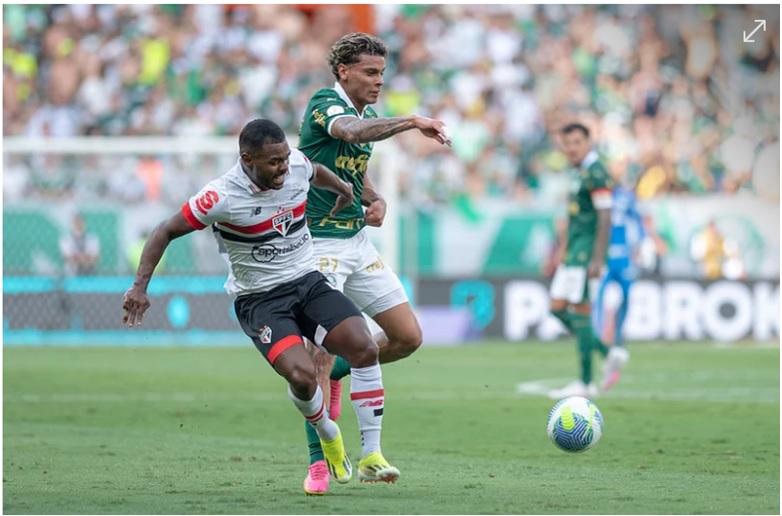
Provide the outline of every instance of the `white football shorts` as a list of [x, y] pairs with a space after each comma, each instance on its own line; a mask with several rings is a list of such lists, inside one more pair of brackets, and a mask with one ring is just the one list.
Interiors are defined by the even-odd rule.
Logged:
[[583, 266], [576, 266], [560, 264], [557, 268], [550, 286], [550, 298], [553, 300], [565, 300], [572, 304], [579, 304], [588, 302], [599, 281], [596, 277], [594, 280], [587, 281], [587, 268]]
[[313, 244], [317, 267], [326, 278], [331, 286], [343, 292], [363, 312], [372, 317], [398, 305], [408, 302], [408, 298], [399, 279], [390, 266], [384, 263], [365, 231], [361, 230], [353, 237], [345, 239], [325, 238], [313, 238]]

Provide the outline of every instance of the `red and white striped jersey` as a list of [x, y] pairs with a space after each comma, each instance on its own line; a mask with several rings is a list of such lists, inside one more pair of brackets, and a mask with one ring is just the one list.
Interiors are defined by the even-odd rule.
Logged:
[[308, 159], [298, 150], [292, 148], [289, 160], [289, 170], [282, 188], [278, 190], [261, 190], [245, 174], [239, 161], [225, 174], [211, 181], [182, 206], [182, 213], [192, 227], [199, 230], [211, 225], [221, 251], [226, 254], [229, 265], [229, 274], [225, 286], [227, 292], [233, 296], [266, 291], [316, 270], [311, 238], [305, 216], [307, 195], [314, 170]]

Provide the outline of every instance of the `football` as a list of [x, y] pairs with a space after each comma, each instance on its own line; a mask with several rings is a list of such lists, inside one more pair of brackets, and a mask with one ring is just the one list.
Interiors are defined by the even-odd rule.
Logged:
[[603, 417], [597, 406], [586, 398], [574, 396], [560, 400], [552, 408], [549, 414], [547, 428], [548, 436], [557, 447], [567, 452], [583, 452], [595, 446], [601, 438], [603, 430]]

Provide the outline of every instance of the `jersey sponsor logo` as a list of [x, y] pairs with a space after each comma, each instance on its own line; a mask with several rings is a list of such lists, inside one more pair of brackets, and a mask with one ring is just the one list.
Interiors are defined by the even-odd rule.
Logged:
[[368, 166], [369, 155], [363, 154], [357, 157], [345, 156], [338, 156], [335, 161], [335, 168], [349, 171], [354, 176], [359, 173], [365, 173]]
[[212, 190], [208, 190], [198, 198], [195, 202], [196, 207], [202, 214], [206, 215], [209, 209], [210, 209], [219, 201], [219, 197], [216, 191]]
[[262, 343], [267, 344], [271, 343], [272, 332], [271, 328], [267, 326], [263, 326], [263, 327], [259, 329], [259, 338]]
[[290, 210], [282, 213], [273, 217], [272, 222], [272, 226], [277, 232], [283, 236], [286, 236], [291, 225], [293, 220], [293, 212]]
[[372, 272], [376, 270], [379, 270], [384, 268], [384, 264], [380, 258], [377, 259], [377, 260], [365, 268], [366, 273], [367, 272]]
[[310, 238], [310, 234], [307, 231], [303, 236], [293, 243], [285, 247], [278, 247], [273, 244], [266, 244], [254, 246], [251, 251], [251, 255], [254, 260], [260, 263], [268, 263], [272, 261], [278, 256], [283, 256], [295, 252], [308, 242]]
[[323, 127], [325, 127], [326, 117], [316, 109], [312, 111], [312, 117], [315, 122], [319, 125]]
[[326, 111], [326, 115], [329, 117], [341, 114], [345, 112], [344, 108], [341, 106], [337, 105], [333, 105], [328, 107]]
[[360, 218], [341, 220], [333, 219], [328, 216], [324, 216], [319, 219], [312, 219], [307, 222], [310, 227], [317, 227], [342, 230], [349, 230], [360, 229], [365, 226], [365, 218]]

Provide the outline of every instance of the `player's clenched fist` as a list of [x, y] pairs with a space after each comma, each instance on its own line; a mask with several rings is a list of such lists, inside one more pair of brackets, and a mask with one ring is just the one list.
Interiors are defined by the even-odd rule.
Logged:
[[138, 287], [134, 286], [124, 293], [123, 308], [124, 312], [123, 323], [129, 326], [140, 325], [145, 311], [150, 307], [150, 302], [146, 293]]
[[381, 199], [376, 199], [365, 209], [365, 220], [367, 225], [375, 227], [379, 227], [382, 226], [387, 207], [385, 200]]

